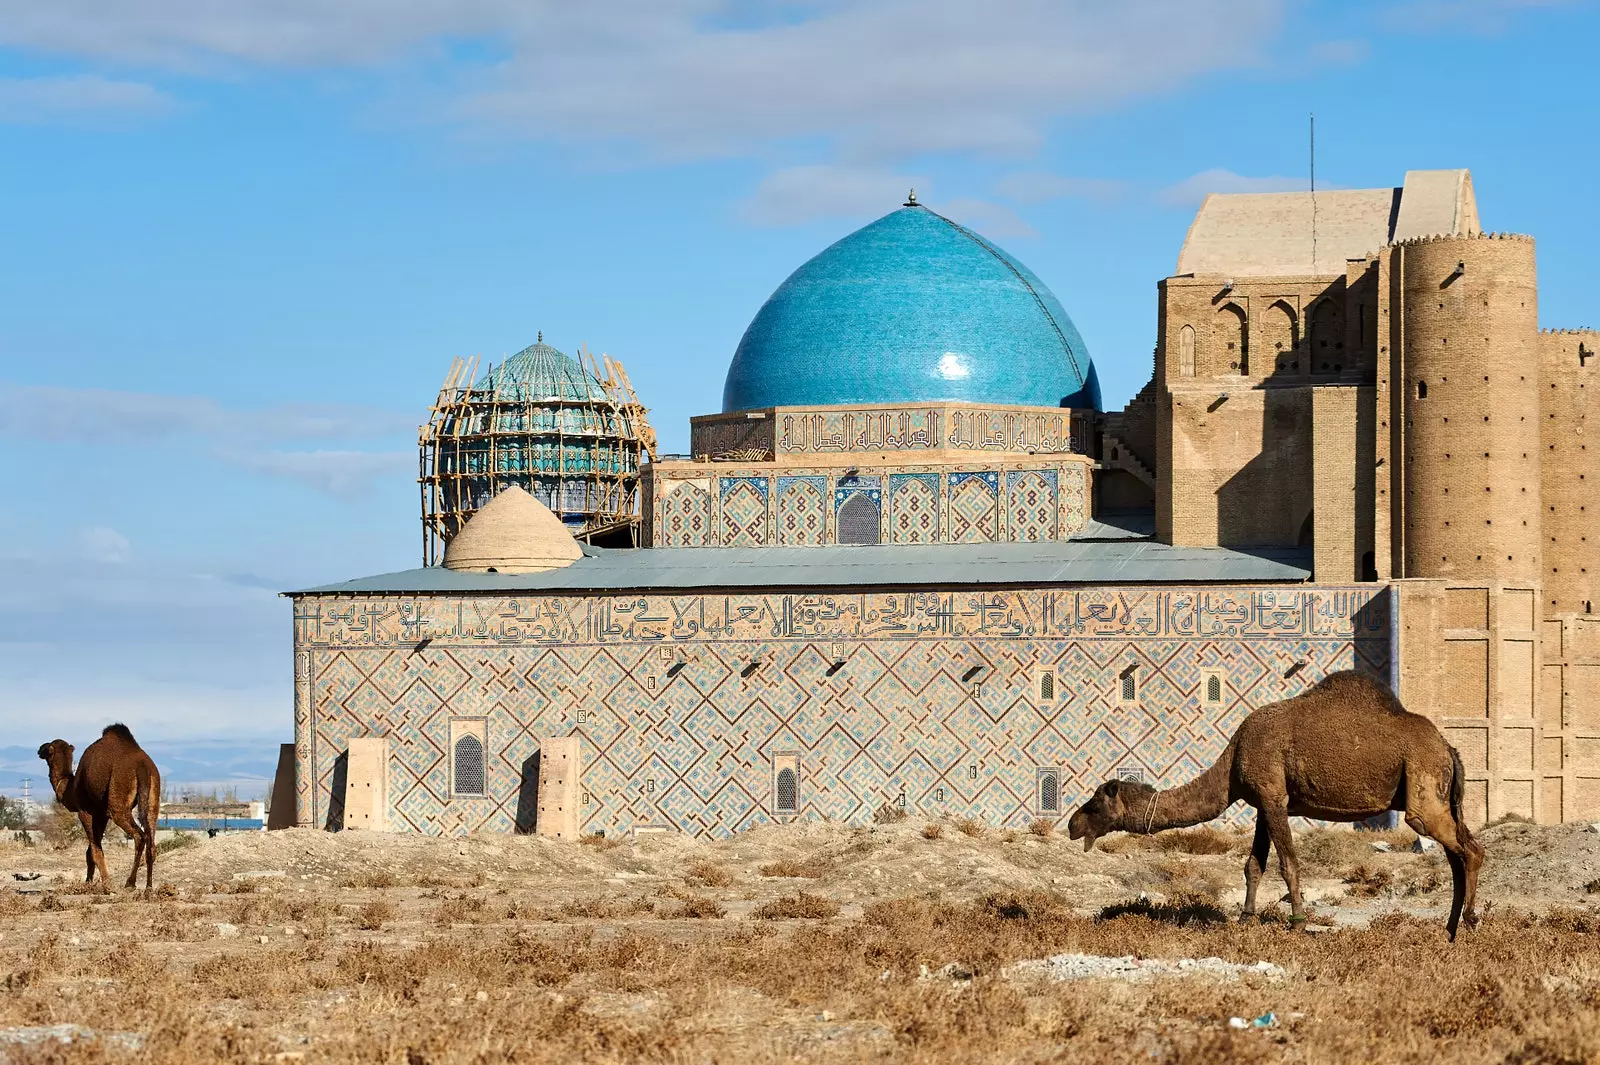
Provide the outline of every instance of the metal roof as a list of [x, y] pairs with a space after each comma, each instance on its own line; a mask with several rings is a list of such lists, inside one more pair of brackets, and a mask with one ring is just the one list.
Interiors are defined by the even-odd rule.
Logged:
[[431, 567], [374, 576], [287, 593], [293, 595], [447, 594], [751, 588], [833, 588], [883, 586], [935, 587], [969, 585], [1003, 585], [1299, 582], [1311, 579], [1311, 551], [1303, 548], [1228, 549], [1175, 547], [1139, 538], [1033, 543], [731, 548], [659, 548], [612, 550], [584, 547], [585, 557], [562, 569], [521, 575], [460, 572]]

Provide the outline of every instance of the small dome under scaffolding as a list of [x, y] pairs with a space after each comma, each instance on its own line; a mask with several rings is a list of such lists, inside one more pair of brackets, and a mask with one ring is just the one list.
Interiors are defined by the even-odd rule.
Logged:
[[540, 340], [479, 375], [476, 360], [454, 360], [427, 423], [419, 432], [425, 565], [435, 565], [467, 520], [508, 487], [521, 488], [550, 511], [579, 539], [629, 544], [637, 542], [639, 467], [655, 453], [655, 434], [621, 364], [603, 354], [597, 359], [582, 348], [576, 360], [544, 342]]

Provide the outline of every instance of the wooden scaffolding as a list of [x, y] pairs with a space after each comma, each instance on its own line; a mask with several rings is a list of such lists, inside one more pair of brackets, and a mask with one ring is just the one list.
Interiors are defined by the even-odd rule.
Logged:
[[621, 363], [604, 353], [597, 358], [581, 345], [576, 366], [592, 383], [580, 396], [566, 395], [559, 389], [539, 390], [505, 382], [492, 371], [478, 378], [479, 359], [454, 358], [419, 438], [424, 565], [440, 564], [447, 543], [473, 514], [504, 488], [514, 484], [527, 490], [560, 517], [581, 541], [637, 547], [639, 535], [639, 469], [656, 455], [656, 435]]

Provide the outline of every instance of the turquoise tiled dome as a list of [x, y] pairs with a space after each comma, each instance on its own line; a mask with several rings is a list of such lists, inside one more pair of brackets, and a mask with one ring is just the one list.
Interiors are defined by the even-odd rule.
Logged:
[[988, 240], [914, 202], [843, 238], [798, 268], [763, 305], [741, 339], [725, 382], [723, 410], [734, 411], [765, 407], [917, 402], [937, 400], [1048, 406], [1100, 407], [1098, 381], [1086, 347], [1059, 301], [1031, 271]]
[[608, 398], [600, 382], [584, 371], [577, 361], [543, 342], [541, 333], [538, 342], [520, 351], [489, 371], [473, 388], [483, 390], [497, 390], [503, 398], [523, 400], [557, 399], [575, 401], [593, 400], [604, 401]]

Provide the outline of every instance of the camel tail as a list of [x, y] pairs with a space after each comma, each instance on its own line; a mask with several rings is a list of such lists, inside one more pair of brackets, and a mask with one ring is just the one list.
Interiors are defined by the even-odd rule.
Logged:
[[1473, 839], [1464, 817], [1464, 802], [1466, 778], [1464, 767], [1458, 750], [1452, 745], [1448, 745], [1451, 754], [1452, 766], [1452, 777], [1449, 789], [1449, 807], [1455, 826], [1458, 838], [1464, 846], [1475, 847], [1478, 843]]

